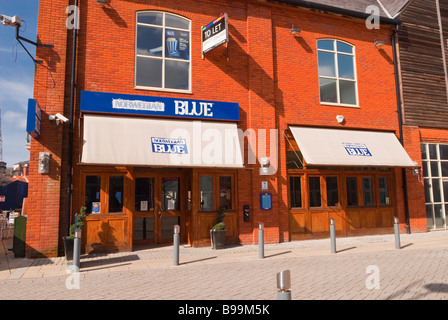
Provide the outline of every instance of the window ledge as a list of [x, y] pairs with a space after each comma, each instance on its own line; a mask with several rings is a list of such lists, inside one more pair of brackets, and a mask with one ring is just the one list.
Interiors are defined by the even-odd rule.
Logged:
[[179, 93], [188, 94], [192, 95], [193, 94], [192, 90], [185, 90], [169, 89], [165, 89], [152, 87], [136, 86], [134, 88], [135, 90], [139, 90], [152, 91], [162, 92]]
[[320, 102], [320, 105], [325, 106], [341, 107], [356, 108], [360, 109], [361, 107], [358, 105], [342, 104], [334, 103], [324, 102]]

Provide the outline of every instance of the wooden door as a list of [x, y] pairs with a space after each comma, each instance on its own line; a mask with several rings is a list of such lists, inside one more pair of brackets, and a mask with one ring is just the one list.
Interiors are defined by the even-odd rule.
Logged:
[[171, 243], [173, 238], [173, 230], [175, 225], [181, 225], [181, 239], [184, 239], [184, 235], [186, 234], [184, 216], [185, 207], [184, 204], [184, 181], [182, 173], [159, 172], [140, 174], [135, 178], [135, 190], [134, 229], [133, 233], [135, 244], [152, 244]]
[[86, 253], [94, 253], [109, 252], [126, 251], [130, 250], [130, 238], [128, 230], [129, 224], [129, 202], [130, 184], [131, 178], [126, 170], [117, 170], [112, 172], [106, 172], [96, 169], [92, 169], [84, 171], [81, 180], [83, 184], [81, 188], [84, 201], [80, 206], [87, 206], [87, 212], [86, 223], [84, 228], [82, 237]]

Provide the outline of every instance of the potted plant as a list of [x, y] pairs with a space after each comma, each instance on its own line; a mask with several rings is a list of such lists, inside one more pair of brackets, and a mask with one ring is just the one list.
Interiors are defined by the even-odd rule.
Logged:
[[78, 229], [82, 229], [84, 225], [85, 221], [87, 207], [81, 207], [79, 214], [77, 214], [76, 225], [74, 224], [71, 225], [68, 236], [63, 237], [65, 256], [67, 261], [69, 261], [73, 260], [73, 250], [74, 246], [75, 230]]
[[211, 236], [212, 248], [216, 250], [217, 249], [222, 248], [225, 246], [226, 234], [226, 226], [223, 220], [225, 216], [225, 213], [223, 208], [221, 208], [218, 215], [216, 222], [216, 224], [211, 228], [210, 232]]

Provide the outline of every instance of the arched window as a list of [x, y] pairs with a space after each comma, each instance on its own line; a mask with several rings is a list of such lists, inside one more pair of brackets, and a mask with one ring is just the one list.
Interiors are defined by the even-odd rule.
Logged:
[[348, 43], [333, 39], [323, 39], [317, 41], [318, 57], [319, 86], [320, 90], [320, 102], [323, 104], [329, 104], [353, 106], [358, 106], [355, 57], [354, 47]]
[[146, 11], [144, 12], [138, 12], [136, 16], [136, 29], [135, 88], [142, 89], [161, 90], [187, 92], [191, 92], [191, 76], [190, 31], [191, 25], [190, 20], [170, 13], [153, 11]]

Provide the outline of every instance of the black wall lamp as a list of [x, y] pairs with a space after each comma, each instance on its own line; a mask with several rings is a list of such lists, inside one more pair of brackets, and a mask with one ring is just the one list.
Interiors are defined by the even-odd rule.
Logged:
[[297, 28], [293, 27], [295, 26], [293, 24], [290, 30], [290, 34], [295, 35], [293, 36], [300, 34], [301, 32], [301, 30]]
[[102, 6], [106, 5], [106, 0], [97, 0], [97, 4], [101, 6]]
[[386, 44], [385, 43], [384, 41], [374, 41], [374, 46], [378, 49], [379, 49]]

